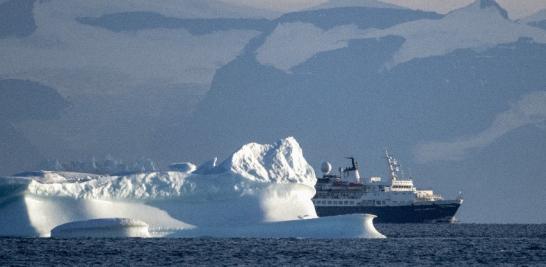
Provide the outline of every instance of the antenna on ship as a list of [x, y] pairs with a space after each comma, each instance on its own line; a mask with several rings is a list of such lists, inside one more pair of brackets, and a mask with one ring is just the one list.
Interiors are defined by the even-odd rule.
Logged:
[[385, 158], [387, 161], [388, 172], [391, 179], [393, 181], [397, 180], [399, 177], [398, 178], [398, 173], [400, 170], [398, 162], [394, 157], [390, 155], [387, 149], [385, 149]]

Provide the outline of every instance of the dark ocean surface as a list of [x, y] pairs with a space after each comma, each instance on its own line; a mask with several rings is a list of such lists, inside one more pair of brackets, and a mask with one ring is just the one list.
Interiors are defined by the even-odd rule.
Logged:
[[403, 225], [389, 224], [378, 224], [377, 228], [389, 238], [378, 240], [353, 239], [349, 240], [299, 239], [218, 239], [207, 238], [189, 239], [73, 239], [69, 240], [41, 238], [0, 238], [0, 266], [87, 265], [129, 265], [133, 266], [146, 265], [150, 266], [165, 265], [300, 265], [432, 265], [453, 265], [457, 266], [476, 265], [537, 265], [546, 266], [546, 225], [522, 225], [464, 224], [445, 225], [431, 224], [407, 224]]

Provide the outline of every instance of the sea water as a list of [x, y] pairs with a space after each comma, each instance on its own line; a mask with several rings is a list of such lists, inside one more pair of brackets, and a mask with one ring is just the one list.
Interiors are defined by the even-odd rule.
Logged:
[[234, 239], [197, 238], [187, 239], [63, 239], [37, 238], [0, 238], [0, 266], [13, 265], [139, 265], [280, 265], [447, 265], [531, 265], [546, 265], [546, 224], [525, 225], [467, 224], [376, 224], [377, 229], [389, 238], [385, 239]]

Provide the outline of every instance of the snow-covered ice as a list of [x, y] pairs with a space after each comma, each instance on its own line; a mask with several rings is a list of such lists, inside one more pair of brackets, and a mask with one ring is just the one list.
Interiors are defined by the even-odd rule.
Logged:
[[[197, 236], [201, 235], [226, 236], [261, 236], [291, 236], [295, 234], [305, 237], [323, 236], [358, 237], [367, 237], [372, 217], [356, 216], [318, 219], [311, 199], [315, 194], [314, 186], [316, 182], [315, 172], [303, 156], [303, 152], [296, 139], [290, 137], [269, 145], [252, 143], [245, 145], [218, 165], [215, 158], [197, 168], [192, 164], [184, 163], [186, 171], [152, 172], [120, 176], [110, 176], [64, 172], [29, 172], [25, 176], [0, 178], [0, 236], [49, 236], [52, 232], [54, 236], [109, 235], [120, 236], [127, 234], [141, 235], [145, 230], [124, 229], [139, 221], [149, 225], [150, 236]], [[105, 218], [129, 218], [130, 220], [118, 219], [87, 221]], [[371, 229], [370, 236], [376, 235]], [[100, 229], [93, 229], [102, 225]]]
[[60, 238], [73, 238], [92, 237], [96, 238], [107, 237], [121, 238], [126, 237], [150, 237], [148, 229], [149, 227], [146, 223], [138, 220], [123, 218], [106, 218], [104, 219], [96, 219], [84, 221], [79, 221], [67, 223], [56, 227], [51, 231], [51, 237]]
[[[243, 235], [258, 236], [262, 229], [265, 236], [290, 236], [294, 228], [308, 237], [318, 232], [323, 236], [328, 234], [316, 230], [339, 226], [339, 219], [322, 219], [300, 222], [301, 219], [316, 219], [317, 215], [311, 200], [315, 193], [316, 178], [314, 171], [304, 158], [302, 149], [294, 138], [290, 137], [269, 145], [252, 143], [243, 146], [220, 164], [213, 160], [197, 168], [188, 168], [186, 172], [179, 171], [139, 173], [121, 176], [110, 176], [64, 172], [29, 172], [25, 176], [0, 178], [0, 236], [49, 236], [53, 228], [66, 223], [106, 218], [127, 218], [147, 223], [151, 236], [162, 236], [176, 232], [193, 235], [206, 233], [207, 229], [216, 234], [222, 229]], [[355, 229], [344, 225], [343, 237], [362, 237], [362, 227], [367, 223], [366, 217], [351, 217], [344, 224], [352, 224]], [[75, 226], [88, 228], [89, 222], [80, 222]], [[317, 226], [315, 230], [302, 228]], [[57, 229], [65, 229], [73, 223]], [[109, 225], [121, 222], [114, 220]], [[294, 221], [279, 224], [280, 221]]]

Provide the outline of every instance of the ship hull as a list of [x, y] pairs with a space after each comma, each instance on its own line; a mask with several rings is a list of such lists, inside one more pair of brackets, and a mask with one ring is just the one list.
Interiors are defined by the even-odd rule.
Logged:
[[449, 223], [454, 221], [454, 217], [461, 203], [457, 201], [444, 203], [417, 204], [402, 206], [315, 206], [318, 217], [334, 216], [348, 214], [353, 214], [364, 213], [373, 214], [378, 217], [373, 222], [380, 223]]

